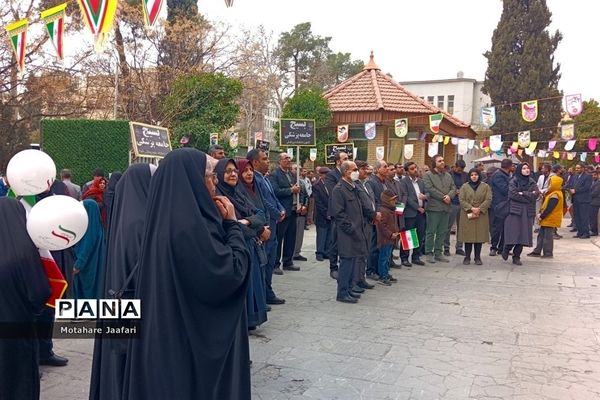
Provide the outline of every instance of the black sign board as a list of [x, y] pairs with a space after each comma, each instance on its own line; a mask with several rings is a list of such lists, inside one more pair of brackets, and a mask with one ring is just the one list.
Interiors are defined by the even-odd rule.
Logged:
[[316, 141], [315, 130], [315, 120], [299, 119], [280, 119], [280, 146], [315, 146]]
[[267, 153], [267, 156], [269, 154], [270, 142], [268, 141], [257, 139], [255, 143], [255, 149], [262, 150]]
[[168, 128], [158, 126], [154, 126], [136, 122], [130, 122], [130, 127], [131, 139], [135, 156], [161, 158], [171, 151], [171, 146]]
[[353, 161], [354, 153], [353, 148], [354, 150], [354, 143], [350, 142], [350, 143], [326, 144], [325, 147], [326, 160], [326, 164], [335, 164], [334, 157], [335, 153], [344, 152], [348, 154], [348, 159]]

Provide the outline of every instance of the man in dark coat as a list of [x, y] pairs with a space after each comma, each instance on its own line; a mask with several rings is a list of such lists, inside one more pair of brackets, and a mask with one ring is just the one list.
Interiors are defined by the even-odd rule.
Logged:
[[350, 161], [345, 161], [341, 166], [340, 170], [342, 178], [332, 191], [329, 211], [335, 221], [340, 262], [337, 280], [338, 284], [336, 300], [347, 303], [356, 303], [360, 295], [352, 291], [352, 274], [359, 258], [367, 256], [366, 238], [364, 233], [362, 209], [359, 193], [354, 182], [358, 177], [358, 169], [355, 163]]
[[330, 169], [326, 167], [321, 167], [319, 170], [319, 180], [313, 184], [313, 195], [315, 202], [315, 214], [316, 236], [316, 257], [317, 261], [322, 261], [326, 258], [328, 258], [328, 251], [331, 239], [330, 232], [330, 226], [331, 222], [328, 214], [329, 196], [328, 190], [324, 183], [325, 177], [328, 172], [330, 172]]
[[254, 168], [254, 179], [257, 187], [261, 195], [265, 206], [269, 215], [269, 225], [271, 232], [270, 238], [265, 244], [265, 250], [267, 258], [267, 263], [265, 266], [265, 287], [267, 304], [274, 305], [284, 304], [285, 300], [277, 297], [272, 287], [272, 277], [277, 259], [277, 224], [285, 219], [286, 211], [277, 198], [269, 180], [263, 176], [268, 172], [269, 160], [266, 152], [258, 149], [254, 149], [247, 153], [247, 158], [251, 163]]
[[[407, 197], [404, 213], [405, 230], [410, 230], [416, 228], [417, 235], [420, 246], [412, 250], [412, 258], [410, 263], [418, 265], [426, 265], [420, 258], [422, 252], [421, 248], [424, 246], [426, 223], [425, 210], [427, 197], [424, 184], [421, 178], [417, 165], [414, 162], [410, 161], [405, 164], [405, 170], [408, 175], [402, 181]], [[409, 263], [410, 251], [401, 250], [401, 258], [403, 263]]]
[[514, 166], [512, 160], [504, 158], [501, 162], [501, 168], [496, 171], [492, 176], [489, 183], [492, 190], [492, 204], [489, 210], [491, 222], [491, 241], [490, 256], [495, 256], [504, 248], [504, 222], [508, 214], [508, 186]]
[[575, 218], [575, 228], [577, 231], [576, 238], [586, 239], [590, 237], [590, 211], [591, 193], [592, 179], [591, 175], [586, 172], [584, 163], [580, 162], [575, 167], [576, 176], [574, 178], [569, 190], [572, 195]]
[[[366, 183], [370, 188], [373, 193], [373, 197], [375, 201], [376, 210], [379, 210], [381, 203], [381, 194], [386, 188], [386, 183], [388, 172], [388, 166], [385, 160], [377, 160], [374, 164], [374, 172], [367, 181]], [[368, 237], [370, 243], [369, 250], [370, 252], [366, 275], [368, 279], [378, 280], [378, 270], [379, 250], [377, 246], [377, 231], [375, 226], [373, 224], [370, 237]]]
[[[344, 152], [336, 152], [334, 155], [335, 167], [326, 175], [324, 183], [331, 197], [333, 190], [341, 178], [341, 167], [342, 163], [348, 160], [348, 154]], [[331, 218], [331, 245], [329, 249], [330, 277], [337, 280], [338, 260], [338, 254], [336, 233], [337, 231], [331, 209], [331, 199], [328, 208], [328, 213]]]
[[592, 175], [593, 182], [591, 190], [590, 215], [590, 228], [591, 232], [590, 236], [598, 236], [598, 216], [600, 208], [600, 181], [598, 172], [594, 171]]
[[297, 271], [301, 269], [295, 266], [292, 259], [295, 247], [296, 235], [296, 225], [298, 193], [300, 192], [300, 187], [296, 181], [296, 177], [291, 172], [291, 163], [290, 156], [286, 153], [279, 154], [279, 165], [268, 177], [278, 200], [283, 206], [285, 210], [285, 217], [277, 226], [277, 246], [276, 261], [274, 269], [274, 273], [279, 275], [283, 274], [280, 265], [284, 270]]

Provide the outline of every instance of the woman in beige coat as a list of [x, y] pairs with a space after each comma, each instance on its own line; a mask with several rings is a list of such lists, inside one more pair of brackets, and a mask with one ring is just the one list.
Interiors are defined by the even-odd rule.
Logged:
[[469, 181], [460, 188], [459, 197], [461, 211], [458, 233], [458, 240], [465, 244], [465, 257], [462, 264], [469, 265], [471, 260], [471, 254], [474, 247], [474, 260], [476, 265], [482, 265], [481, 254], [482, 244], [489, 241], [489, 225], [488, 210], [491, 204], [492, 198], [492, 191], [490, 187], [482, 181], [480, 173], [478, 169], [471, 169], [469, 172]]

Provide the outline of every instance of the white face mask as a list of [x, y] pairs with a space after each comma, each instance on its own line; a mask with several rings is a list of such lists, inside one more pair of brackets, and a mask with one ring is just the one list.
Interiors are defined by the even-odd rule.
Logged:
[[359, 173], [358, 171], [355, 171], [351, 172], [351, 180], [354, 181], [358, 180], [359, 178]]

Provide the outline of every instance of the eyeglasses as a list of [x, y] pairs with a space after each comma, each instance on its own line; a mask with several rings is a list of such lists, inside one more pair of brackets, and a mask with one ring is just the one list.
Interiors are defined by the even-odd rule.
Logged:
[[240, 172], [236, 169], [227, 169], [223, 172], [226, 174], [237, 174]]

